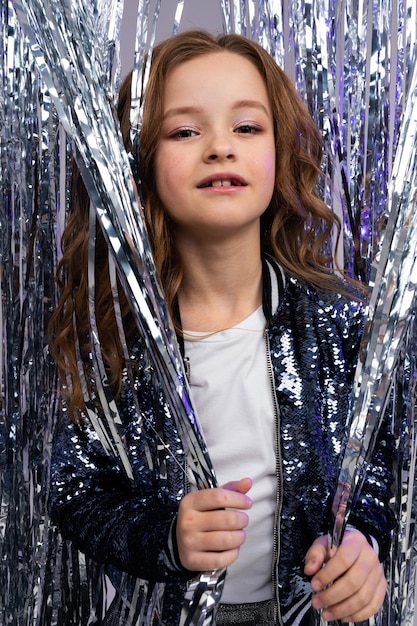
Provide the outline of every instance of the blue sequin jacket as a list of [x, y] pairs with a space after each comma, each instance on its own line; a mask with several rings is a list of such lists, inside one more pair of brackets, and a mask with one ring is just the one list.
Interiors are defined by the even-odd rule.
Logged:
[[[328, 531], [331, 501], [335, 491], [351, 387], [357, 359], [363, 321], [363, 305], [342, 295], [320, 293], [289, 277], [284, 284], [279, 280], [279, 303], [277, 309], [272, 302], [270, 275], [264, 270], [264, 309], [269, 320], [268, 333], [276, 396], [279, 409], [279, 440], [277, 444], [278, 525], [276, 531], [276, 579], [274, 583], [280, 623], [310, 625], [310, 585], [303, 572], [304, 556], [314, 539]], [[117, 459], [106, 454], [98, 437], [89, 422], [79, 426], [62, 421], [55, 434], [52, 463], [51, 515], [62, 534], [93, 559], [109, 565], [112, 578], [117, 581], [117, 572], [127, 572], [131, 577], [148, 580], [151, 591], [159, 582], [158, 608], [140, 624], [177, 624], [186, 581], [194, 575], [180, 566], [175, 542], [175, 520], [179, 501], [186, 491], [184, 452], [145, 351], [138, 346], [134, 355], [140, 373], [136, 386], [144, 420], [137, 413], [127, 384], [119, 400], [125, 444], [134, 474], [133, 481], [127, 478]], [[392, 438], [383, 426], [361, 493], [348, 522], [378, 541], [381, 559], [387, 555], [393, 523], [390, 507]], [[172, 455], [166, 454], [155, 433], [170, 441]]]

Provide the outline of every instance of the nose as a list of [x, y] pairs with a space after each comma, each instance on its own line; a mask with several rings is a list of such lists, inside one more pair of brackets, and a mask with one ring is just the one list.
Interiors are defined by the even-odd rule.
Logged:
[[227, 160], [234, 160], [237, 155], [234, 143], [228, 133], [219, 131], [211, 134], [208, 138], [204, 154], [204, 160], [208, 162]]

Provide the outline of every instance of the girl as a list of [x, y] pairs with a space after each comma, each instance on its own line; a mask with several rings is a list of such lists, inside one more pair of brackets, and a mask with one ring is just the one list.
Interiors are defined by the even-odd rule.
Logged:
[[[64, 380], [73, 379], [68, 404], [71, 419], [62, 423], [56, 435], [53, 469], [52, 515], [64, 535], [94, 559], [115, 569], [149, 581], [166, 583], [162, 614], [146, 622], [177, 625], [186, 584], [197, 572], [229, 567], [216, 624], [313, 624], [316, 608], [326, 620], [363, 621], [379, 611], [387, 585], [381, 563], [388, 551], [392, 521], [389, 506], [391, 438], [381, 431], [374, 458], [341, 545], [331, 556], [327, 549], [327, 533], [332, 497], [335, 490], [351, 385], [360, 341], [363, 307], [356, 289], [335, 276], [321, 251], [337, 220], [314, 193], [321, 161], [321, 137], [288, 78], [260, 46], [238, 35], [213, 36], [200, 30], [176, 35], [155, 49], [145, 95], [140, 150], [141, 189], [152, 250], [189, 372], [192, 395], [221, 488], [197, 491], [185, 479], [186, 460], [181, 450], [166, 474], [162, 471], [151, 423], [157, 431], [165, 428], [167, 409], [142, 343], [129, 321], [129, 311], [123, 306], [140, 405], [150, 419], [145, 424], [136, 413], [124, 374], [122, 353], [113, 310], [103, 237], [97, 237], [98, 268], [96, 306], [101, 342], [125, 430], [126, 447], [135, 472], [134, 483], [128, 482], [116, 462], [105, 454], [84, 412], [74, 344], [73, 315], [77, 321], [77, 336], [82, 357], [88, 362], [89, 334], [86, 285], [88, 233], [88, 200], [80, 189], [62, 242], [63, 256], [58, 273], [63, 295], [52, 320], [55, 354]], [[122, 130], [129, 149], [129, 78], [122, 88], [118, 107]]]

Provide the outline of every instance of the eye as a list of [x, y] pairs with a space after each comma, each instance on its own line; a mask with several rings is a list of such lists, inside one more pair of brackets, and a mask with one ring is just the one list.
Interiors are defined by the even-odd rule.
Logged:
[[261, 129], [259, 127], [252, 124], [242, 124], [236, 128], [236, 132], [242, 134], [254, 134], [258, 132], [260, 132]]
[[187, 139], [195, 136], [199, 133], [193, 129], [189, 128], [182, 128], [174, 131], [169, 134], [170, 137], [174, 139]]

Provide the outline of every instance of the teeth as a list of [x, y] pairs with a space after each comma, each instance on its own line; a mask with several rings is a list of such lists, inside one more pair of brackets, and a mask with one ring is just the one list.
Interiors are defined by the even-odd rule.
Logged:
[[231, 186], [232, 184], [231, 180], [217, 180], [212, 182], [212, 186], [214, 187], [227, 186]]

